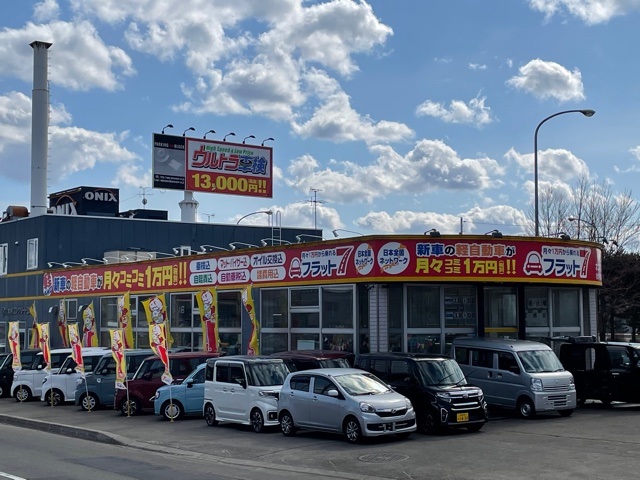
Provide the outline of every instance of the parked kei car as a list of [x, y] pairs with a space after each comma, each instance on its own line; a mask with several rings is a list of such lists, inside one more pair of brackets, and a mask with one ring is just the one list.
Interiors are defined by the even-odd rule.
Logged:
[[[153, 398], [156, 390], [163, 385], [161, 377], [164, 371], [164, 365], [158, 356], [150, 356], [144, 360], [132, 379], [127, 382], [129, 390], [117, 389], [115, 399], [115, 408], [125, 415], [136, 415], [145, 410], [154, 410]], [[199, 364], [204, 363], [207, 359], [219, 357], [219, 353], [203, 352], [181, 352], [169, 354], [169, 364], [174, 383], [181, 383]]]
[[565, 368], [573, 374], [575, 381], [578, 405], [582, 405], [588, 399], [595, 399], [607, 404], [614, 401], [640, 403], [640, 343], [608, 342], [597, 342], [590, 337], [586, 339], [582, 338], [567, 337], [568, 342], [560, 344], [560, 360]]
[[[77, 364], [69, 354], [57, 372], [45, 376], [42, 382], [40, 400], [50, 405], [56, 406], [68, 402], [74, 402], [77, 382], [81, 377], [81, 373], [76, 371]], [[82, 349], [82, 357], [84, 365], [85, 375], [91, 373], [104, 355], [109, 349], [101, 347], [88, 347]]]
[[175, 420], [187, 415], [194, 414], [203, 415], [204, 390], [205, 372], [206, 363], [202, 363], [187, 376], [183, 382], [177, 385], [165, 385], [157, 389], [153, 398], [154, 404], [154, 411], [156, 415], [161, 415], [167, 420]]
[[[13, 361], [13, 353], [6, 353], [0, 354], [0, 397], [9, 397], [11, 386], [13, 382], [14, 372], [12, 365]], [[40, 351], [39, 349], [26, 349], [20, 351], [21, 363], [22, 365], [21, 369], [24, 370], [30, 369], [35, 357]]]
[[353, 366], [355, 356], [352, 352], [328, 350], [294, 350], [290, 351], [279, 352], [271, 354], [272, 357], [281, 358], [286, 362], [291, 371], [295, 371], [322, 368], [349, 368]]
[[290, 370], [282, 359], [266, 356], [248, 356], [230, 356], [207, 360], [203, 412], [207, 425], [216, 426], [220, 420], [248, 425], [257, 433], [262, 432], [265, 426], [278, 426], [278, 398], [280, 390]]
[[416, 417], [411, 401], [393, 390], [381, 380], [372, 374], [359, 369], [345, 368], [329, 368], [293, 372], [287, 377], [281, 391], [278, 406], [278, 415], [282, 433], [286, 436], [293, 436], [299, 428], [303, 428], [326, 431], [344, 434], [349, 443], [358, 443], [365, 437], [392, 435], [405, 438], [416, 429]]
[[410, 399], [416, 412], [418, 428], [421, 433], [434, 434], [446, 428], [464, 428], [470, 431], [479, 431], [488, 420], [487, 406], [482, 389], [467, 384], [464, 374], [455, 360], [445, 355], [409, 353], [372, 353], [357, 355], [355, 367], [371, 372], [399, 393]]
[[[102, 407], [113, 407], [116, 390], [115, 386], [116, 368], [116, 363], [112, 353], [110, 352], [104, 355], [91, 373], [86, 374], [85, 379], [80, 378], [76, 380], [75, 405], [80, 406], [82, 410], [92, 410]], [[131, 379], [145, 358], [153, 355], [152, 349], [127, 349], [125, 352], [125, 360], [127, 367], [127, 379]]]
[[[21, 370], [15, 373], [11, 387], [11, 396], [15, 398], [18, 402], [28, 401], [34, 398], [40, 399], [41, 389], [44, 378], [50, 373], [45, 370], [46, 364], [42, 352], [38, 352], [33, 361], [30, 368]], [[52, 373], [56, 372], [71, 352], [70, 348], [64, 349], [54, 349], [50, 351]]]

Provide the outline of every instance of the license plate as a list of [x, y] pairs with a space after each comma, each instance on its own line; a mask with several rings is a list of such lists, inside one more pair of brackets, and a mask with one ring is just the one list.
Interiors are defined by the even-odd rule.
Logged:
[[457, 422], [468, 422], [469, 420], [469, 414], [467, 413], [458, 413], [457, 416]]

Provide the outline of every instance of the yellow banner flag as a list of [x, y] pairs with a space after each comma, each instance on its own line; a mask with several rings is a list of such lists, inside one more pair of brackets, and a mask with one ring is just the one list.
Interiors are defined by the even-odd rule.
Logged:
[[118, 327], [124, 331], [124, 349], [130, 349], [134, 348], [134, 343], [132, 326], [131, 322], [130, 299], [130, 294], [128, 292], [123, 295], [118, 297], [117, 307]]
[[83, 347], [97, 347], [99, 343], [98, 340], [96, 322], [94, 310], [93, 301], [83, 310], [82, 316], [83, 318]]
[[40, 347], [39, 336], [39, 331], [37, 325], [37, 314], [35, 300], [29, 308], [29, 312], [33, 319], [31, 330], [31, 335], [29, 345], [31, 349], [36, 349]]
[[51, 356], [50, 349], [49, 326], [48, 322], [42, 324], [38, 324], [39, 336], [40, 348], [43, 354], [43, 357], [46, 364], [45, 370], [50, 373], [51, 369]]
[[116, 389], [126, 389], [126, 364], [124, 344], [124, 333], [123, 329], [110, 329], [111, 345], [112, 354], [116, 364], [116, 374], [115, 385]]
[[170, 385], [173, 381], [170, 368], [167, 339], [165, 328], [165, 323], [156, 323], [149, 325], [149, 333], [150, 345], [155, 354], [161, 359], [165, 367], [165, 370], [161, 378], [163, 382]]
[[64, 348], [68, 348], [69, 344], [68, 343], [67, 322], [66, 299], [60, 299], [59, 304], [57, 320], [59, 332], [61, 336]]
[[21, 356], [21, 348], [19, 326], [19, 322], [9, 322], [8, 326], [9, 330], [8, 337], [10, 349], [13, 358], [12, 362], [12, 366], [14, 373], [22, 369], [20, 354]]
[[173, 338], [171, 334], [167, 320], [167, 313], [165, 295], [161, 294], [143, 301], [142, 302], [146, 315], [149, 326], [156, 324], [162, 323], [165, 325], [165, 329], [168, 346], [169, 349], [173, 344]]
[[245, 308], [252, 322], [252, 331], [250, 337], [247, 351], [247, 355], [260, 355], [259, 336], [259, 325], [256, 317], [254, 304], [252, 296], [252, 286], [250, 285], [243, 289], [242, 294], [242, 300]]
[[200, 314], [203, 339], [203, 351], [208, 352], [218, 352], [220, 345], [218, 322], [217, 291], [214, 287], [196, 293], [196, 298]]
[[82, 354], [82, 344], [77, 323], [72, 323], [68, 325], [69, 340], [72, 351], [72, 357], [76, 364], [75, 370], [82, 375], [84, 379], [84, 371], [85, 371]]

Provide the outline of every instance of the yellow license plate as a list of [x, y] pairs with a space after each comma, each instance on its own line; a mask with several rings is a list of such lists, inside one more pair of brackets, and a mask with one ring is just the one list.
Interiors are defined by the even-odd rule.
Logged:
[[458, 413], [457, 416], [457, 422], [468, 422], [469, 420], [469, 414], [467, 413]]

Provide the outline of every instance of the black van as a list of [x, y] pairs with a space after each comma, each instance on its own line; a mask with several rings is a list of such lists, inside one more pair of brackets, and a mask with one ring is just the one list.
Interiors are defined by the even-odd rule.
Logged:
[[572, 373], [575, 381], [578, 405], [582, 405], [588, 399], [595, 399], [607, 404], [616, 401], [634, 403], [640, 402], [640, 343], [610, 342], [599, 342], [589, 338], [577, 337], [568, 337], [560, 346], [559, 358], [565, 369]]
[[[13, 361], [13, 353], [3, 353], [0, 357], [0, 397], [8, 397], [10, 394], [11, 386], [13, 382], [14, 374], [12, 365]], [[36, 356], [41, 351], [38, 349], [25, 349], [20, 351], [20, 356], [22, 365], [22, 369], [29, 369]]]
[[373, 373], [399, 393], [410, 399], [416, 412], [419, 432], [433, 434], [444, 428], [465, 428], [473, 432], [479, 431], [488, 420], [487, 404], [481, 389], [467, 384], [465, 377], [457, 362], [452, 358], [446, 355], [403, 353], [373, 353], [356, 355], [355, 367]]
[[271, 354], [272, 357], [283, 359], [291, 371], [297, 371], [321, 368], [351, 368], [354, 363], [355, 355], [351, 352], [345, 351], [323, 350], [293, 350], [291, 351], [279, 352]]

